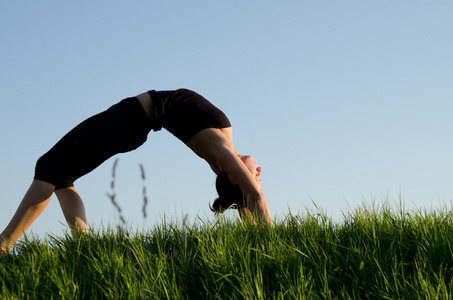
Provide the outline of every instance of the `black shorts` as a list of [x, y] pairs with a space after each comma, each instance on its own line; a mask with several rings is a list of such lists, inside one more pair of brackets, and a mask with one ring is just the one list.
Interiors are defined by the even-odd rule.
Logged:
[[59, 189], [73, 186], [75, 180], [92, 171], [106, 160], [116, 154], [131, 151], [137, 148], [147, 140], [147, 136], [151, 128], [150, 121], [137, 98], [127, 98], [109, 108], [109, 109], [86, 120], [77, 126], [67, 134], [53, 147], [37, 161], [35, 172], [35, 179], [50, 183], [54, 185], [55, 189]]

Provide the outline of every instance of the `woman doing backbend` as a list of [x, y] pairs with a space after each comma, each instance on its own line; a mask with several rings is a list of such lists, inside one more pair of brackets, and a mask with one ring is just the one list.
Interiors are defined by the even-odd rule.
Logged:
[[105, 111], [86, 120], [77, 126], [67, 134], [53, 147], [37, 161], [34, 179], [12, 219], [0, 236], [0, 251], [6, 251], [16, 242], [47, 206], [53, 193], [57, 196], [64, 215], [74, 235], [80, 232], [87, 232], [87, 226], [84, 205], [74, 186], [74, 181], [93, 170], [106, 160], [116, 154], [134, 150], [145, 142], [150, 131], [156, 131], [165, 128], [182, 141], [199, 156], [207, 161], [212, 169], [217, 174], [216, 185], [219, 196], [214, 202], [211, 209], [216, 212], [220, 212], [233, 206], [237, 208], [241, 218], [272, 223], [268, 206], [262, 191], [260, 176], [261, 170], [251, 156], [239, 155], [233, 146], [231, 125], [225, 114], [200, 95], [187, 89], [180, 89], [172, 91], [148, 91], [135, 97], [127, 98], [114, 105]]

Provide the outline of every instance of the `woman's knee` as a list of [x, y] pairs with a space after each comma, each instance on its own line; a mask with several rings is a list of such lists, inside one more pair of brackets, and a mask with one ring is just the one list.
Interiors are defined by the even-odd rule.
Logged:
[[57, 190], [70, 187], [73, 187], [74, 179], [73, 177], [66, 174], [63, 170], [61, 166], [56, 166], [55, 160], [47, 153], [40, 157], [37, 162], [35, 168], [35, 172], [34, 179], [37, 180], [48, 183], [54, 186], [54, 189]]
[[36, 163], [35, 168], [35, 174], [34, 178], [35, 180], [39, 180], [45, 182], [51, 183], [54, 181], [50, 179], [52, 178], [51, 174], [52, 164], [48, 154], [45, 154], [39, 158]]

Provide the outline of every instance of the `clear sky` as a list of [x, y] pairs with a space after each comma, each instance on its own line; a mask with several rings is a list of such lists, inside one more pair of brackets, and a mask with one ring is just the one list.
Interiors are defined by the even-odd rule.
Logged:
[[[283, 218], [289, 209], [293, 212], [316, 211], [315, 205], [333, 219], [341, 220], [343, 214], [365, 203], [378, 203], [386, 199], [397, 204], [400, 198], [407, 209], [450, 208], [453, 197], [453, 54], [453, 3], [449, 1], [117, 1], [43, 1], [3, 1], [0, 10], [0, 118], [1, 162], [0, 231], [6, 226], [32, 180], [36, 160], [78, 123], [124, 98], [152, 89], [160, 90], [184, 87], [197, 91], [225, 112], [233, 125], [235, 146], [240, 154], [252, 154], [262, 169], [263, 189], [274, 217]], [[207, 206], [216, 196], [214, 185], [215, 177], [208, 165], [167, 131], [150, 132], [147, 143], [132, 153], [119, 155], [116, 183], [117, 200], [130, 224], [146, 228], [160, 222], [163, 215], [178, 219], [187, 213], [190, 221], [215, 219]], [[78, 180], [75, 185], [84, 199], [88, 220], [95, 227], [118, 223], [118, 216], [106, 195], [110, 190], [111, 172], [114, 160], [110, 159], [92, 173]], [[66, 226], [56, 196], [30, 230], [36, 234], [51, 233], [60, 235]], [[143, 198], [139, 164], [143, 164], [146, 172], [146, 186], [149, 200], [148, 217], [144, 222], [141, 213]]]

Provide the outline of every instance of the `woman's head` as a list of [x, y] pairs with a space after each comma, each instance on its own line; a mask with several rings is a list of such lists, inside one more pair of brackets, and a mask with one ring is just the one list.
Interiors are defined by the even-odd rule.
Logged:
[[222, 172], [217, 175], [216, 184], [216, 188], [219, 196], [210, 207], [211, 211], [218, 213], [222, 213], [229, 208], [236, 208], [234, 209], [245, 207], [247, 206], [245, 197], [242, 191], [238, 185], [233, 183], [229, 177], [228, 173]]
[[262, 170], [260, 166], [259, 168], [255, 161], [251, 155], [241, 155], [239, 156], [242, 161], [249, 170], [251, 174], [255, 177], [256, 181], [261, 181], [260, 176]]

